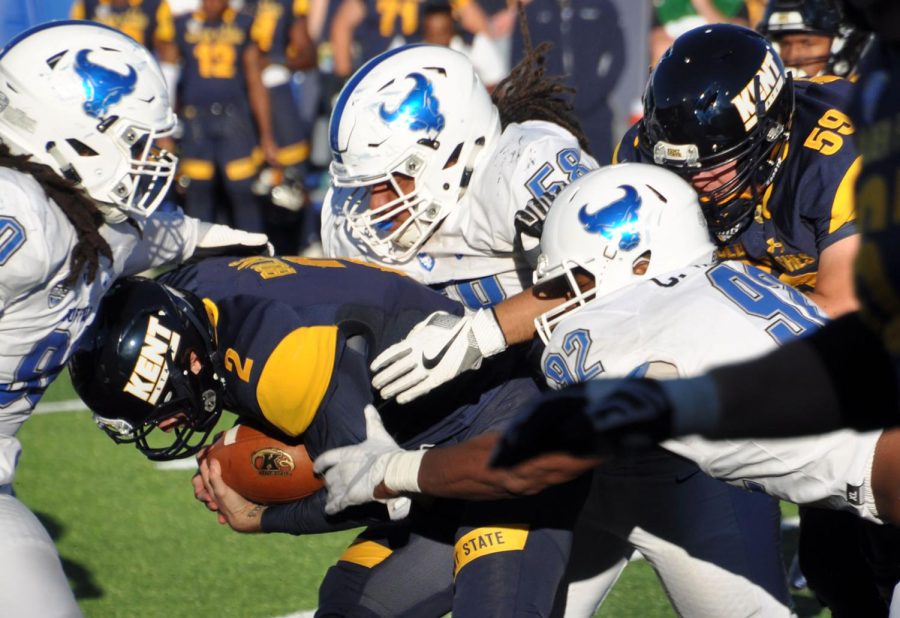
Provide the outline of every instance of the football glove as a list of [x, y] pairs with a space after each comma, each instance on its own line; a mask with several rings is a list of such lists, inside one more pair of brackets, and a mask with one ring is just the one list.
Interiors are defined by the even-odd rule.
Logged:
[[199, 230], [199, 240], [191, 259], [193, 260], [222, 255], [247, 256], [257, 255], [270, 256], [274, 255], [274, 249], [265, 234], [247, 232], [219, 224], [210, 224], [201, 222]]
[[408, 491], [418, 491], [418, 470], [425, 451], [406, 451], [400, 448], [384, 427], [375, 406], [368, 405], [364, 410], [367, 438], [361, 443], [329, 450], [319, 456], [314, 463], [314, 472], [324, 477], [328, 496], [324, 511], [331, 516], [351, 506], [377, 501], [386, 504], [391, 520], [404, 519], [409, 513], [411, 500], [404, 496], [387, 499], [376, 499], [373, 492], [383, 481], [390, 490], [397, 492]]
[[413, 328], [404, 340], [388, 348], [374, 359], [370, 367], [374, 374], [372, 384], [384, 399], [396, 398], [398, 403], [408, 403], [466, 371], [480, 367], [482, 360], [506, 350], [506, 341], [492, 309], [480, 309], [475, 313], [461, 317], [441, 311], [433, 313]]
[[626, 379], [622, 380], [593, 380], [548, 393], [536, 399], [517, 416], [503, 434], [491, 460], [493, 467], [509, 467], [544, 453], [563, 452], [578, 456], [607, 456], [644, 450], [672, 436], [671, 406], [659, 382], [646, 379]]
[[529, 236], [535, 238], [540, 239], [542, 233], [543, 225], [550, 207], [556, 195], [555, 193], [545, 193], [542, 196], [529, 200], [523, 208], [515, 213], [514, 218], [514, 223], [516, 231], [521, 235]]

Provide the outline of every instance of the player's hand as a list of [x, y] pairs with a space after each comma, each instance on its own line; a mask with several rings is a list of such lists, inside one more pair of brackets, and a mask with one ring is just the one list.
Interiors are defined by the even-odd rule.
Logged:
[[646, 449], [672, 436], [671, 405], [657, 381], [643, 379], [626, 379], [621, 380], [592, 380], [543, 395], [535, 400], [518, 415], [504, 433], [491, 460], [491, 465], [498, 467], [510, 467], [544, 453], [561, 452], [583, 457], [612, 455]]
[[387, 504], [391, 520], [403, 519], [409, 513], [410, 501], [407, 497], [376, 498], [376, 489], [383, 484], [386, 471], [391, 455], [405, 453], [384, 428], [377, 410], [369, 404], [364, 410], [367, 438], [359, 444], [332, 449], [320, 455], [314, 462], [314, 472], [324, 477], [328, 496], [325, 508], [326, 513], [332, 515], [352, 506], [377, 501]]
[[197, 259], [219, 255], [261, 255], [270, 256], [274, 255], [274, 249], [265, 234], [247, 232], [219, 224], [201, 223], [201, 235], [191, 259]]
[[[198, 470], [192, 478], [192, 484], [195, 498], [206, 506], [207, 509], [214, 512], [218, 510], [218, 505], [211, 494], [207, 489], [200, 471], [200, 467], [206, 459], [206, 454], [210, 446], [205, 446], [196, 454], [196, 458], [198, 465]], [[215, 441], [218, 436], [212, 440]]]
[[261, 517], [266, 507], [249, 501], [229, 487], [221, 477], [221, 467], [218, 461], [214, 459], [204, 458], [200, 463], [200, 475], [205, 491], [216, 505], [217, 519], [220, 524], [229, 525], [233, 530], [245, 533], [261, 531]]
[[280, 167], [278, 160], [278, 153], [279, 149], [275, 140], [269, 136], [263, 136], [260, 141], [260, 145], [262, 152], [267, 164], [273, 167]]
[[372, 361], [371, 368], [374, 373], [372, 384], [384, 399], [396, 398], [399, 403], [404, 404], [417, 398], [466, 371], [479, 368], [483, 359], [494, 355], [506, 349], [506, 342], [492, 309], [481, 309], [475, 313], [460, 317], [441, 311], [433, 313], [411, 330], [404, 340], [388, 348]]

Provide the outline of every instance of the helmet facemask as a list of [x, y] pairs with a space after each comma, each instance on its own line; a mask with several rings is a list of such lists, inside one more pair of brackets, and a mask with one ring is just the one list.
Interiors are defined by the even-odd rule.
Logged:
[[[387, 261], [406, 262], [417, 253], [464, 196], [477, 161], [487, 143], [500, 133], [499, 115], [468, 59], [458, 53], [443, 47], [420, 45], [391, 50], [369, 61], [348, 82], [335, 104], [330, 124], [330, 137], [333, 160], [331, 168], [335, 204], [340, 207], [350, 233], [376, 255]], [[381, 185], [397, 197], [370, 210], [372, 192]]]
[[59, 174], [79, 184], [98, 205], [109, 223], [121, 222], [130, 216], [143, 218], [151, 214], [163, 200], [174, 176], [177, 157], [154, 145], [157, 139], [172, 134], [176, 125], [164, 78], [153, 56], [133, 39], [111, 28], [90, 22], [69, 21], [38, 26], [16, 38], [0, 55], [0, 137], [15, 153], [31, 155], [34, 160], [49, 166]]
[[[106, 418], [95, 412], [94, 417], [95, 423], [117, 443], [134, 444], [136, 448], [150, 460], [161, 461], [184, 458], [195, 454], [204, 447], [221, 414], [221, 402], [215, 388], [203, 388], [203, 382], [209, 381], [185, 371], [180, 371], [172, 359], [167, 358], [166, 365], [171, 386], [167, 395], [168, 399], [155, 407], [140, 425], [134, 426], [125, 418]], [[160, 428], [160, 423], [173, 418], [177, 420], [167, 429]]]
[[69, 372], [77, 393], [93, 412], [97, 423], [115, 442], [133, 444], [149, 459], [160, 461], [190, 456], [203, 447], [220, 416], [226, 394], [224, 377], [216, 348], [215, 335], [203, 304], [199, 299], [151, 280], [135, 277], [119, 280], [104, 297], [92, 330], [69, 361]]
[[712, 262], [714, 248], [698, 204], [695, 191], [683, 179], [659, 166], [639, 163], [627, 163], [605, 167], [585, 174], [560, 191], [547, 215], [541, 238], [541, 251], [534, 274], [535, 286], [558, 285], [548, 296], [559, 297], [558, 291], [565, 289], [567, 300], [537, 318], [534, 325], [545, 344], [559, 322], [597, 298], [604, 298], [625, 288], [674, 270]]
[[[734, 175], [708, 191], [694, 183], [710, 232], [720, 244], [726, 244], [746, 228], [762, 201], [765, 189], [773, 182], [781, 168], [786, 151], [794, 102], [793, 81], [789, 74], [784, 76], [781, 90], [773, 95], [773, 100], [767, 111], [761, 91], [761, 80], [758, 74], [753, 79], [753, 99], [755, 107], [754, 125], [744, 138], [728, 148], [703, 155], [696, 144], [675, 144], [665, 141], [663, 128], [651, 121], [642, 121], [639, 142], [639, 146], [644, 156], [674, 172], [690, 182], [700, 172], [720, 170], [721, 175], [728, 173], [728, 164], [734, 164]], [[648, 91], [645, 98], [645, 106], [652, 106], [652, 94]]]

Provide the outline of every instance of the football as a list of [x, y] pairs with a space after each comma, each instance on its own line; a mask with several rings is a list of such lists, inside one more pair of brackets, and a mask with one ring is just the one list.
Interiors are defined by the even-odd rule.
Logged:
[[247, 499], [260, 504], [274, 504], [292, 502], [308, 496], [322, 487], [324, 483], [314, 475], [312, 462], [303, 444], [289, 444], [250, 426], [238, 424], [222, 434], [210, 447], [205, 456], [218, 460], [221, 467], [223, 480], [232, 488]]

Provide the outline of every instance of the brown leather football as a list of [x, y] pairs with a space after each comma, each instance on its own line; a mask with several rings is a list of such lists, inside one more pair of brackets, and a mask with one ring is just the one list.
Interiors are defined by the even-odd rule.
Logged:
[[274, 504], [296, 501], [313, 493], [323, 486], [324, 482], [313, 474], [313, 462], [302, 444], [289, 444], [249, 426], [239, 424], [224, 432], [210, 447], [206, 456], [216, 459], [221, 466], [223, 479], [230, 487], [249, 500], [262, 504]]

